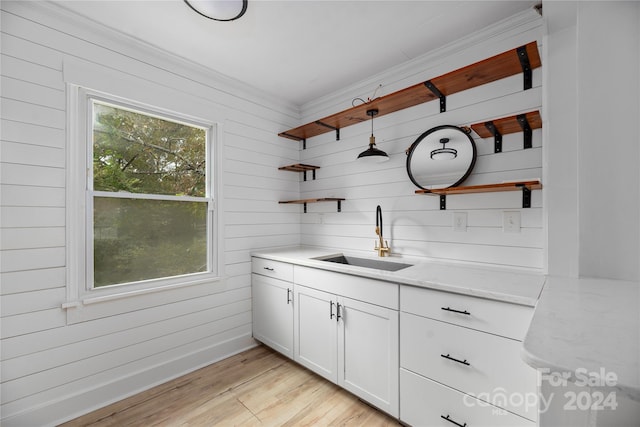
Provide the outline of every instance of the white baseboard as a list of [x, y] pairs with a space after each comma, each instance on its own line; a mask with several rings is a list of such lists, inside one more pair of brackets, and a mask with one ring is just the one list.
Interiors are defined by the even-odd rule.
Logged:
[[181, 357], [143, 371], [76, 393], [9, 417], [2, 420], [2, 427], [19, 427], [54, 426], [126, 398], [241, 352], [256, 346], [257, 342], [253, 339], [249, 333]]

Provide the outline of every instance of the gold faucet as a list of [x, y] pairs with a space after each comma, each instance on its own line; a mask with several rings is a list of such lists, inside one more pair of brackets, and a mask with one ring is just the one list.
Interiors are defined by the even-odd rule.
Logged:
[[378, 205], [376, 209], [376, 227], [375, 231], [378, 236], [379, 242], [376, 242], [374, 249], [378, 252], [378, 256], [383, 257], [390, 254], [390, 248], [387, 241], [383, 240], [383, 236], [382, 217], [381, 207]]

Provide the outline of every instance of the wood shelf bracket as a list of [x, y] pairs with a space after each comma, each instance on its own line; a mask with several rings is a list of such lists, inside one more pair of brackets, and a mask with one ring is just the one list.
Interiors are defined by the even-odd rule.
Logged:
[[495, 140], [494, 153], [502, 152], [502, 136], [507, 134], [523, 132], [523, 148], [526, 149], [532, 148], [532, 133], [533, 129], [542, 128], [542, 119], [538, 110], [512, 116], [496, 119], [481, 123], [472, 124], [471, 127], [481, 138], [488, 138], [493, 136]]
[[441, 113], [446, 112], [446, 96], [433, 84], [431, 80], [429, 80], [424, 82], [424, 84], [435, 96], [439, 98], [440, 112]]
[[327, 202], [331, 202], [335, 201], [337, 204], [337, 212], [341, 212], [341, 202], [346, 199], [342, 198], [320, 198], [316, 199], [293, 200], [285, 201], [279, 201], [279, 204], [303, 204], [303, 212], [307, 214], [307, 204], [310, 203]]
[[519, 184], [516, 186], [522, 187], [522, 207], [525, 208], [530, 208], [531, 206], [531, 189], [529, 188], [524, 184]]
[[279, 167], [278, 169], [280, 170], [296, 172], [303, 172], [303, 177], [304, 181], [307, 181], [307, 172], [310, 171], [312, 172], [312, 179], [315, 180], [316, 178], [316, 170], [321, 168], [319, 166], [297, 163], [299, 164], [294, 164], [286, 166]]
[[451, 187], [440, 189], [423, 189], [414, 191], [417, 194], [438, 195], [440, 198], [440, 210], [446, 210], [446, 196], [448, 195], [481, 193], [511, 191], [522, 191], [522, 208], [531, 208], [531, 191], [542, 189], [542, 185], [539, 180], [532, 180], [530, 181], [523, 181], [492, 184], [487, 184], [463, 187]]
[[517, 54], [522, 68], [523, 74], [523, 86], [524, 90], [529, 90], [532, 86], [532, 69], [530, 64], [529, 57], [527, 52], [526, 45], [517, 48]]
[[326, 124], [319, 120], [318, 120], [314, 122], [319, 126], [323, 126], [325, 127], [336, 131], [336, 141], [340, 141], [340, 129], [336, 127]]
[[494, 138], [494, 153], [501, 153], [502, 151], [502, 135], [498, 130], [493, 122], [494, 121], [489, 121], [484, 124], [486, 128], [491, 134]]
[[523, 133], [523, 148], [526, 149], [532, 148], [532, 130], [527, 119], [526, 114], [519, 114], [516, 118], [522, 129]]

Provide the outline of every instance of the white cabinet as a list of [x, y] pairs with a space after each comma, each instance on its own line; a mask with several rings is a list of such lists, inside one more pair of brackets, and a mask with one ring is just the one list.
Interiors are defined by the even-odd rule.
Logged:
[[252, 298], [253, 332], [254, 338], [287, 356], [293, 359], [293, 283], [291, 282], [293, 274], [293, 265], [255, 258], [252, 263]]
[[[386, 292], [388, 305], [398, 305], [398, 285], [336, 273], [295, 266], [294, 307], [295, 312], [294, 331], [294, 359], [301, 364], [397, 418], [399, 410], [399, 399], [398, 310], [366, 301], [372, 299], [380, 302]], [[333, 292], [321, 291], [322, 284], [333, 290], [341, 290], [350, 297]], [[366, 292], [368, 283], [372, 292]]]
[[461, 425], [512, 426], [534, 426], [537, 415], [537, 372], [522, 361], [520, 353], [527, 323], [534, 309], [529, 307], [402, 285], [400, 327], [401, 404], [400, 419], [409, 425], [452, 425], [452, 420]]
[[358, 396], [396, 417], [399, 412], [399, 400], [398, 311], [347, 298], [338, 298], [340, 313], [338, 333], [338, 384]]
[[337, 383], [337, 299], [334, 295], [318, 290], [296, 285], [294, 289], [294, 297], [295, 314], [294, 329], [295, 343], [294, 360], [332, 382]]

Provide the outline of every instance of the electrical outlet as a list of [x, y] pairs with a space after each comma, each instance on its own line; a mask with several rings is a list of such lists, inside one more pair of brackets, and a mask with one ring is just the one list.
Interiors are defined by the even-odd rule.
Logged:
[[453, 227], [454, 231], [466, 232], [467, 230], [467, 213], [465, 212], [454, 212], [453, 217]]
[[521, 229], [521, 216], [519, 211], [503, 211], [503, 231], [506, 233], [520, 233]]

